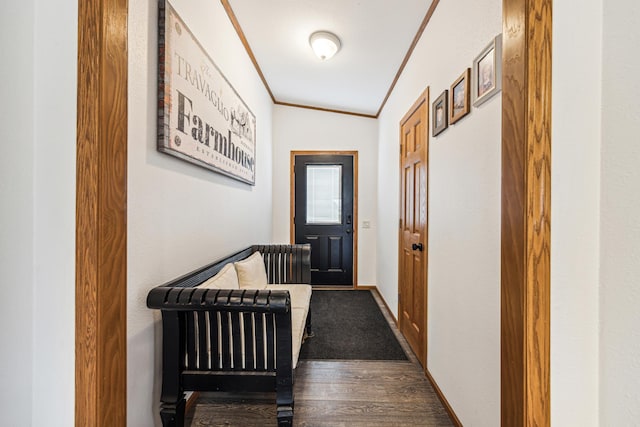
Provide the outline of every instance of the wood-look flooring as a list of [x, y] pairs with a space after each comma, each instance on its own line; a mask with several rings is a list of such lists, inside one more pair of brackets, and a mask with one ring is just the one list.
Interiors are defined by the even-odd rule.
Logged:
[[[360, 361], [348, 360], [314, 361], [300, 360], [296, 369], [294, 426], [347, 426], [351, 427], [388, 426], [454, 426], [416, 359], [394, 324], [376, 292], [372, 292], [408, 357], [409, 361]], [[276, 416], [275, 393], [257, 394], [201, 393], [193, 409], [187, 415], [186, 425], [197, 426], [277, 426]]]

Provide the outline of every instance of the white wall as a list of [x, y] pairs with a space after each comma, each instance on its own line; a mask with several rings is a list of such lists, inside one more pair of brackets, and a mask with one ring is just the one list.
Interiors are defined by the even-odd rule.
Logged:
[[[290, 242], [290, 151], [326, 150], [358, 151], [358, 276], [357, 280], [359, 285], [376, 285], [376, 211], [377, 189], [376, 180], [377, 158], [377, 121], [369, 118], [276, 105], [274, 111], [273, 133], [274, 137], [273, 198], [273, 234], [275, 242]], [[362, 226], [362, 221], [370, 221], [371, 228], [365, 230]]]
[[0, 191], [2, 202], [0, 225], [0, 268], [2, 293], [0, 369], [2, 424], [14, 426], [31, 425], [73, 426], [74, 412], [74, 393], [75, 197], [75, 152], [77, 25], [59, 25], [63, 22], [77, 23], [77, 2], [69, 1], [54, 3], [37, 0], [12, 3], [0, 18], [1, 48], [3, 59], [0, 63], [1, 90], [0, 127], [2, 145]]
[[[430, 137], [429, 163], [428, 284], [428, 368], [462, 423], [469, 426], [499, 426], [500, 402], [499, 298], [500, 280], [500, 173], [501, 98], [499, 94], [436, 137]], [[378, 183], [380, 196], [378, 202], [378, 285], [392, 310], [397, 309], [398, 248], [399, 122], [425, 87], [430, 86], [430, 102], [439, 96], [467, 67], [471, 67], [475, 57], [501, 30], [501, 2], [496, 0], [440, 2], [380, 118], [379, 145], [379, 164]], [[465, 31], [453, 32], [452, 22]]]
[[551, 413], [552, 425], [565, 426], [598, 426], [598, 309], [599, 229], [601, 109], [601, 74], [602, 0], [589, 0], [582, 3], [578, 9], [566, 2], [554, 2], [553, 21], [552, 169], [551, 232]]
[[35, 206], [35, 223], [34, 368], [33, 398], [34, 406], [33, 425], [70, 426], [74, 423], [75, 393], [75, 223], [76, 172], [77, 25], [60, 25], [61, 22], [77, 23], [78, 3], [73, 1], [55, 2], [38, 0], [36, 4], [35, 58]]
[[[30, 425], [33, 405], [33, 374], [34, 252], [34, 202], [35, 147], [33, 118], [34, 110], [34, 46], [35, 4], [33, 0], [17, 3], [10, 12], [0, 14], [0, 49], [3, 53], [3, 59], [0, 63], [0, 125], [0, 137], [2, 154], [0, 158], [0, 198], [2, 202], [0, 213], [0, 286], [2, 293], [0, 312], [0, 340], [3, 344], [0, 353], [0, 406], [4, 423], [17, 426]], [[22, 328], [7, 327], [20, 323]]]
[[272, 102], [219, 2], [203, 0], [174, 0], [172, 4], [255, 115], [257, 119], [257, 175], [254, 187], [198, 167], [156, 151], [157, 4], [155, 0], [129, 2], [129, 75], [128, 232], [128, 424], [137, 427], [159, 425], [157, 413], [161, 380], [159, 314], [146, 308], [146, 297], [149, 289], [209, 262], [255, 243], [270, 243], [272, 234], [271, 200], [272, 152]]
[[640, 269], [640, 108], [638, 101], [640, 94], [640, 84], [637, 77], [640, 73], [640, 59], [634, 54], [640, 45], [640, 3], [632, 0], [603, 1], [603, 53], [601, 185], [601, 209], [600, 228], [601, 232], [600, 309], [600, 422], [602, 426], [626, 426], [637, 425], [640, 414], [640, 288], [639, 283]]
[[579, 10], [561, 2], [554, 2], [553, 88], [552, 219], [551, 405], [553, 425], [608, 426], [635, 426], [640, 413], [640, 389], [637, 384], [640, 373], [640, 335], [638, 331], [640, 294], [637, 284], [640, 271], [640, 202], [637, 196], [640, 189], [640, 151], [637, 142], [640, 131], [640, 109], [637, 102], [640, 86], [634, 76], [640, 72], [640, 60], [630, 53], [640, 44], [640, 6], [635, 1], [613, 1], [592, 0], [582, 3]]

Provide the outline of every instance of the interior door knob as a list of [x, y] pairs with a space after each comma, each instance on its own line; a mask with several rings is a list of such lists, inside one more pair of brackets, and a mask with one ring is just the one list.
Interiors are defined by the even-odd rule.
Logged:
[[412, 248], [415, 252], [415, 250], [423, 251], [423, 244], [421, 243], [414, 243], [413, 245], [412, 243]]

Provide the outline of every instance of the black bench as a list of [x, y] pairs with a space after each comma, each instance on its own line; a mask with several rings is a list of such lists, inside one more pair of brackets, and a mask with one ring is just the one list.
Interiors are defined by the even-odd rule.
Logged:
[[[162, 310], [162, 386], [160, 415], [164, 426], [184, 426], [185, 391], [276, 391], [278, 426], [292, 425], [294, 404], [293, 383], [291, 300], [288, 290], [237, 290], [203, 289], [196, 287], [220, 271], [224, 265], [244, 259], [257, 251], [262, 252], [269, 284], [310, 284], [310, 245], [255, 245], [152, 289], [147, 296], [147, 307]], [[309, 311], [306, 320], [306, 334], [311, 334], [311, 316]]]

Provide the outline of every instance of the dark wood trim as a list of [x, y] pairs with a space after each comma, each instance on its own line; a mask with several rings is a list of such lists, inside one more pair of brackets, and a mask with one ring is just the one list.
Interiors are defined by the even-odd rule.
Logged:
[[290, 156], [290, 244], [295, 244], [295, 225], [294, 221], [295, 213], [295, 156], [300, 152], [291, 151]]
[[276, 105], [286, 106], [290, 107], [308, 109], [318, 111], [349, 115], [359, 117], [376, 119], [378, 117], [377, 115], [362, 113], [352, 112], [344, 110], [332, 109], [321, 107], [312, 106], [292, 103], [283, 102], [279, 101], [275, 101]]
[[381, 113], [398, 81], [408, 62], [411, 56], [430, 20], [440, 0], [433, 0], [411, 44], [395, 77], [388, 90], [386, 95], [375, 116], [377, 118]]
[[435, 392], [448, 414], [453, 424], [457, 427], [463, 427], [461, 422], [455, 413], [455, 412], [449, 403], [433, 377], [428, 370], [425, 370], [425, 374], [434, 389]]
[[295, 176], [294, 172], [295, 160], [295, 156], [300, 155], [340, 155], [353, 157], [353, 183], [354, 187], [353, 196], [353, 288], [357, 287], [358, 245], [358, 189], [358, 151], [342, 151], [338, 150], [330, 151], [322, 151], [311, 150], [307, 151], [291, 151], [290, 158], [290, 241], [291, 245], [295, 243], [295, 226], [294, 222], [295, 210]]
[[550, 227], [551, 159], [551, 62], [552, 0], [503, 0], [502, 117], [502, 206], [501, 233], [501, 424], [506, 427], [535, 425], [550, 426]]
[[359, 172], [358, 163], [358, 151], [352, 152], [353, 160], [353, 222], [352, 226], [354, 243], [353, 244], [353, 287], [357, 286], [358, 282], [358, 250], [359, 228], [359, 216], [358, 205], [359, 197], [358, 190], [359, 186], [358, 181]]
[[222, 5], [224, 8], [246, 51], [252, 62], [270, 97], [273, 103], [276, 103], [276, 100], [257, 61], [242, 29], [230, 5], [228, 0], [220, 0]]
[[200, 392], [196, 391], [195, 391], [191, 393], [187, 399], [185, 406], [185, 414], [189, 414], [189, 412], [193, 409], [196, 404], [198, 399], [200, 396]]
[[[429, 100], [429, 88], [427, 87], [419, 96], [402, 118], [399, 123], [401, 127], [415, 111], [424, 103], [428, 104]], [[427, 135], [429, 133], [427, 129]], [[427, 119], [428, 121], [428, 116]]]
[[373, 285], [356, 285], [358, 286], [354, 286], [353, 290], [377, 290], [377, 286]]
[[354, 112], [345, 110], [335, 109], [278, 101], [273, 94], [241, 27], [236, 17], [228, 0], [220, 0], [247, 53], [251, 60], [274, 104], [278, 105], [322, 111], [377, 119], [381, 113], [384, 107], [412, 54], [435, 10], [440, 0], [433, 0], [398, 70], [376, 114], [370, 114]]
[[126, 413], [127, 289], [126, 285], [127, 237], [126, 217], [127, 127], [128, 32], [127, 28], [128, 0], [87, 0], [78, 2], [78, 61], [76, 231], [76, 293], [75, 426], [126, 426]]
[[387, 303], [386, 300], [379, 291], [378, 287], [374, 285], [372, 286], [359, 286], [358, 285], [357, 290], [370, 290], [378, 295], [380, 300], [383, 304], [389, 316], [393, 321], [396, 327], [398, 327], [398, 321], [396, 317], [394, 316]]

